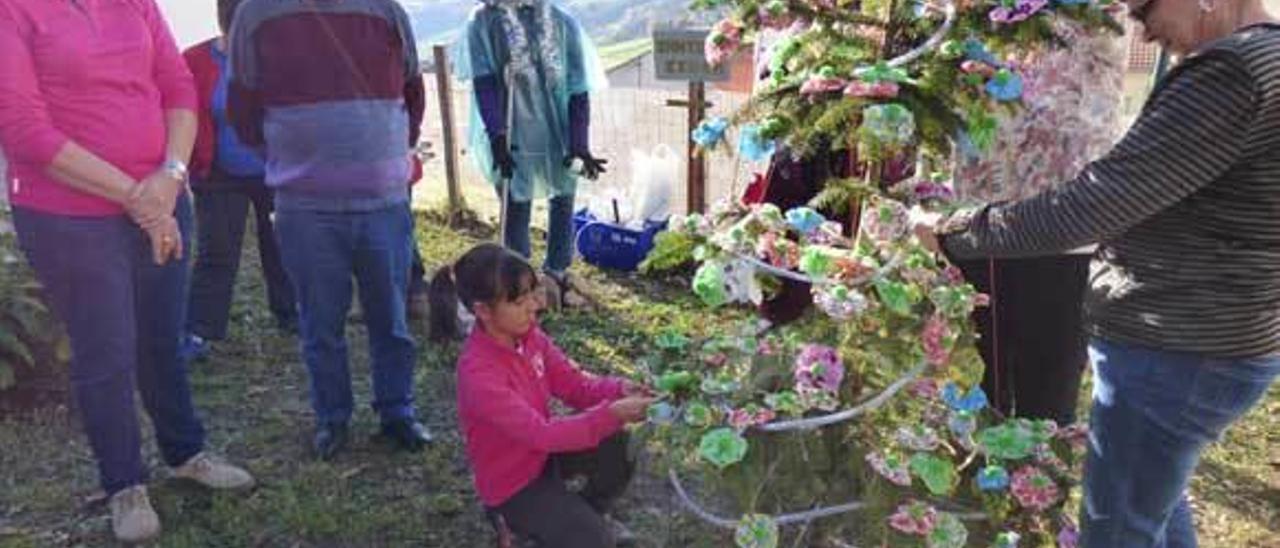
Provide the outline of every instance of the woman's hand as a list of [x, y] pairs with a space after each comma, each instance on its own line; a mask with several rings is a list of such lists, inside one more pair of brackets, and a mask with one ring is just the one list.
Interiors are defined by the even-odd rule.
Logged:
[[171, 260], [181, 259], [184, 250], [179, 226], [177, 220], [172, 215], [148, 225], [142, 227], [147, 235], [152, 247], [153, 259], [157, 265], [162, 265]]
[[145, 230], [149, 231], [152, 226], [164, 222], [166, 218], [172, 218], [177, 198], [183, 187], [182, 183], [162, 170], [154, 173], [136, 185], [131, 191], [125, 206], [130, 217]]
[[653, 397], [629, 396], [622, 399], [617, 400], [610, 404], [609, 410], [616, 418], [625, 423], [633, 423], [645, 420], [648, 407], [657, 400]]

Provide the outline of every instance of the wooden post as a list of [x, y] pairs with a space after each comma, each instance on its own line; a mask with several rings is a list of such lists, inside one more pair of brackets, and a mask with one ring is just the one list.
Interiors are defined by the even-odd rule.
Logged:
[[706, 168], [704, 156], [698, 153], [697, 146], [692, 139], [692, 133], [699, 125], [705, 116], [707, 109], [713, 105], [705, 100], [705, 84], [700, 81], [689, 82], [688, 100], [667, 100], [667, 106], [682, 107], [686, 108], [688, 117], [687, 138], [687, 206], [688, 212], [704, 212], [706, 208]]
[[446, 47], [442, 45], [434, 45], [433, 54], [436, 73], [438, 100], [443, 128], [443, 158], [445, 166], [448, 197], [448, 215], [451, 225], [466, 206], [460, 189], [459, 180], [453, 114], [451, 96], [451, 84]]

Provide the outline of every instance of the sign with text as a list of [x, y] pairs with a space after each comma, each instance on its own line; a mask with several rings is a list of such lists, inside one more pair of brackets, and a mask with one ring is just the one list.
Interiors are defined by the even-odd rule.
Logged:
[[729, 71], [727, 63], [712, 68], [707, 62], [704, 54], [704, 45], [709, 29], [659, 29], [653, 31], [655, 76], [659, 80], [690, 81], [724, 81], [729, 79]]

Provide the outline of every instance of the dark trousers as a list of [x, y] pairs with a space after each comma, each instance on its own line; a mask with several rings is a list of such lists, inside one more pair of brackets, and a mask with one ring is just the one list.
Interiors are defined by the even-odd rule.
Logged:
[[1088, 359], [1086, 337], [1083, 327], [1083, 303], [1090, 259], [1090, 255], [1075, 254], [1031, 258], [960, 261], [959, 265], [968, 281], [980, 291], [991, 295], [991, 306], [974, 311], [980, 337], [978, 345], [986, 367], [982, 384], [994, 407], [1006, 415], [1052, 419], [1062, 424], [1074, 422], [1081, 376]]
[[[104, 217], [72, 217], [13, 207], [14, 224], [21, 247], [43, 287], [43, 295], [58, 318], [65, 324], [71, 343], [70, 380], [75, 401], [98, 466], [102, 488], [108, 495], [145, 482], [147, 474], [141, 452], [141, 429], [136, 413], [135, 389], [140, 393], [166, 464], [180, 465], [203, 449], [205, 433], [193, 407], [185, 363], [180, 360], [178, 349], [185, 311], [189, 261], [186, 257], [158, 267], [153, 261], [150, 243], [144, 233], [124, 215]], [[189, 244], [191, 213], [189, 196], [180, 196], [175, 214], [181, 226], [184, 244]]]
[[271, 216], [274, 209], [272, 191], [259, 180], [230, 180], [223, 186], [194, 192], [197, 227], [197, 254], [191, 284], [187, 330], [203, 338], [217, 340], [225, 338], [235, 282], [239, 267], [248, 211], [251, 204], [254, 210], [259, 252], [270, 310], [282, 328], [291, 325], [297, 320], [296, 301], [283, 266]]
[[[553, 455], [540, 476], [513, 497], [495, 509], [514, 533], [533, 540], [545, 548], [598, 548], [615, 546], [611, 530], [604, 516], [614, 501], [623, 494], [634, 472], [634, 464], [628, 454], [629, 436], [624, 432], [606, 439], [595, 450]], [[586, 485], [576, 494], [567, 488], [566, 480], [585, 475]]]

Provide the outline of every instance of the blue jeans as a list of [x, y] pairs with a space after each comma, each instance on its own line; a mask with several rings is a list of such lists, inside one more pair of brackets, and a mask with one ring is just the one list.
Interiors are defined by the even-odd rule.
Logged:
[[[43, 295], [55, 315], [65, 324], [71, 343], [70, 381], [77, 408], [97, 462], [102, 489], [109, 495], [146, 481], [147, 470], [140, 451], [141, 429], [136, 414], [136, 389], [152, 422], [163, 459], [170, 466], [180, 465], [204, 449], [205, 433], [193, 407], [186, 366], [179, 358], [178, 347], [184, 320], [190, 261], [188, 252], [179, 260], [155, 266], [146, 235], [125, 216], [73, 217], [13, 207], [14, 223], [20, 245], [43, 287]], [[190, 250], [191, 208], [189, 196], [180, 196], [175, 210], [186, 250]]]
[[408, 203], [368, 212], [334, 212], [288, 209], [277, 211], [276, 226], [285, 267], [299, 302], [303, 357], [310, 376], [311, 403], [320, 424], [348, 423], [354, 409], [345, 332], [347, 315], [352, 301], [352, 278], [358, 283], [361, 308], [367, 328], [374, 394], [373, 407], [384, 423], [413, 417], [413, 372], [416, 350], [407, 325], [405, 300], [411, 261], [411, 218]]
[[[575, 234], [572, 221], [574, 210], [575, 197], [571, 195], [549, 198], [549, 211], [547, 245], [547, 254], [543, 269], [558, 274], [564, 273], [569, 268], [574, 254]], [[510, 249], [527, 258], [531, 256], [530, 228], [531, 220], [532, 202], [511, 202], [508, 207], [508, 217], [503, 243]]]
[[1094, 374], [1093, 405], [1090, 418], [1090, 438], [1085, 470], [1082, 515], [1082, 546], [1089, 548], [1153, 547], [1188, 548], [1197, 546], [1195, 530], [1185, 491], [1204, 448], [1219, 437], [1224, 430], [1257, 403], [1280, 372], [1280, 356], [1239, 359], [1223, 359], [1130, 346], [1094, 338], [1088, 350]]

